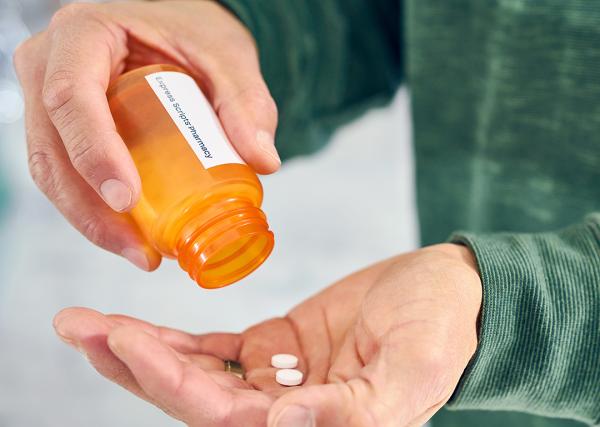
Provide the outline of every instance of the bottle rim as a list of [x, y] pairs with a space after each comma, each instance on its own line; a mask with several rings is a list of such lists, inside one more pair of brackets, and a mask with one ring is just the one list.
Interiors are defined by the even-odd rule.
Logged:
[[258, 208], [254, 206], [247, 206], [226, 212], [214, 218], [178, 243], [178, 258], [179, 264], [202, 288], [211, 289], [223, 287], [238, 281], [253, 272], [268, 258], [274, 247], [274, 235], [269, 229], [264, 213]]

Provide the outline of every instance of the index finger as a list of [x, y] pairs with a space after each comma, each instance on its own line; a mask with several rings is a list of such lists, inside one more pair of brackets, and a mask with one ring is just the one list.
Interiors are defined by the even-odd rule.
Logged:
[[141, 182], [132, 159], [114, 124], [105, 94], [111, 75], [117, 75], [127, 54], [126, 36], [120, 28], [103, 15], [98, 5], [76, 4], [62, 9], [55, 15], [48, 30], [52, 41], [44, 80], [43, 101], [49, 116], [59, 133], [74, 168], [111, 208], [119, 212], [129, 210], [139, 198]]

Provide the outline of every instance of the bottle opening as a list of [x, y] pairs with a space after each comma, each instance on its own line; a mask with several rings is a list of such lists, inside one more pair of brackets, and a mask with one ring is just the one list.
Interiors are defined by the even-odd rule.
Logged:
[[264, 234], [262, 233], [242, 238], [216, 250], [213, 254], [202, 254], [201, 257], [206, 257], [204, 266], [196, 279], [202, 286], [209, 288], [215, 288], [225, 286], [241, 279], [256, 269], [266, 260], [273, 248], [273, 240], [271, 232]]
[[211, 289], [223, 287], [238, 281], [249, 274], [261, 265], [269, 257], [274, 245], [274, 237], [261, 210], [251, 205], [221, 214], [218, 218], [211, 219], [209, 226], [201, 227], [180, 245], [178, 259], [180, 264], [201, 287]]

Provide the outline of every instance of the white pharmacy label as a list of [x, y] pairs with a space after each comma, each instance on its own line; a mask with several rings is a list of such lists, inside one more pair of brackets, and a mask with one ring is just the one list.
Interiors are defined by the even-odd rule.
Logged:
[[213, 109], [193, 79], [184, 73], [167, 71], [149, 74], [145, 78], [196, 155], [206, 169], [219, 165], [232, 163], [245, 164], [229, 141]]

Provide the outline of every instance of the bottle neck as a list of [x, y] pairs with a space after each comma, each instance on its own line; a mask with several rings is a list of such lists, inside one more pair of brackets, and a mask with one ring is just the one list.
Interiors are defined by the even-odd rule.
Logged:
[[189, 221], [182, 229], [177, 242], [177, 255], [180, 266], [203, 288], [219, 288], [235, 282], [246, 276], [262, 264], [271, 253], [274, 243], [273, 233], [269, 229], [264, 212], [249, 201], [242, 199], [233, 198], [213, 204]]

